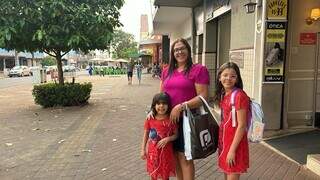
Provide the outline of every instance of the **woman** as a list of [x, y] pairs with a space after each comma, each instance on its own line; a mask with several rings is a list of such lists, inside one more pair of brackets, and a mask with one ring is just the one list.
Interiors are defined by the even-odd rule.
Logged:
[[195, 172], [194, 165], [193, 161], [186, 160], [184, 153], [184, 145], [182, 125], [182, 116], [181, 114], [185, 106], [187, 106], [192, 109], [200, 106], [202, 102], [197, 96], [200, 95], [207, 99], [208, 95], [209, 74], [207, 69], [203, 66], [198, 64], [193, 64], [191, 56], [191, 47], [185, 39], [178, 39], [172, 44], [171, 48], [170, 63], [168, 67], [163, 70], [160, 83], [160, 91], [165, 92], [170, 95], [172, 106], [172, 110], [170, 114], [170, 118], [173, 122], [177, 122], [179, 126], [179, 134], [178, 138], [174, 142], [174, 146], [175, 154], [177, 161], [177, 166], [176, 171], [178, 180], [191, 180], [195, 178]]

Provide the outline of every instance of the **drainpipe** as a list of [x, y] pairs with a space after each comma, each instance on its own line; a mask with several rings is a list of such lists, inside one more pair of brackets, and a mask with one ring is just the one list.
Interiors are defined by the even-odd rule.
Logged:
[[261, 33], [260, 48], [261, 46], [260, 56], [259, 60], [261, 63], [259, 67], [259, 70], [260, 74], [259, 79], [260, 85], [258, 89], [258, 102], [261, 102], [262, 100], [262, 82], [264, 81], [263, 76], [264, 78], [264, 56], [265, 44], [266, 24], [266, 18], [267, 0], [262, 0], [262, 6], [261, 25]]
[[196, 41], [196, 30], [195, 15], [194, 8], [190, 8], [192, 9], [191, 17], [192, 15], [192, 30], [191, 34], [192, 33], [191, 37], [192, 45], [192, 49], [193, 59], [192, 57], [193, 61], [194, 61], [196, 53], [196, 44], [197, 46]]

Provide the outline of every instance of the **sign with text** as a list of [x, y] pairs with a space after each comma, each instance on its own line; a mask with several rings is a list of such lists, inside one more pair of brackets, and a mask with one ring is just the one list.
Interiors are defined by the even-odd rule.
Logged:
[[284, 80], [283, 77], [283, 73], [285, 54], [286, 29], [286, 22], [267, 22], [266, 30], [266, 34], [265, 53], [264, 58], [265, 60], [264, 65], [265, 63], [264, 74], [264, 81], [269, 82], [281, 82]]
[[284, 22], [267, 22], [266, 38], [266, 42], [285, 42], [285, 37], [286, 23]]
[[287, 0], [267, 0], [267, 17], [269, 20], [276, 19], [287, 19]]
[[317, 34], [315, 33], [300, 33], [300, 44], [303, 45], [315, 45], [316, 43], [317, 38]]

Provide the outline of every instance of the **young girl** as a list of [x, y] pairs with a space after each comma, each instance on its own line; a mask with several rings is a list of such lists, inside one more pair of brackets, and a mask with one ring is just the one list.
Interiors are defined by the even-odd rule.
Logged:
[[[219, 133], [219, 151], [218, 164], [222, 171], [224, 172], [226, 180], [238, 180], [241, 173], [245, 173], [249, 165], [249, 156], [247, 134], [246, 130], [247, 124], [247, 119], [249, 111], [249, 98], [243, 90], [243, 85], [240, 73], [239, 67], [235, 63], [231, 62], [227, 62], [221, 66], [218, 72], [218, 77], [216, 87], [215, 97], [215, 101], [219, 104], [222, 112], [222, 116]], [[236, 111], [236, 123], [235, 127], [232, 126], [231, 109], [232, 108], [230, 102], [232, 92], [237, 89], [237, 92], [235, 96], [235, 100], [234, 103]]]
[[152, 180], [160, 178], [164, 180], [168, 180], [170, 176], [175, 176], [175, 160], [173, 150], [172, 143], [177, 137], [177, 126], [169, 120], [170, 110], [170, 100], [169, 96], [165, 93], [159, 93], [154, 96], [151, 107], [154, 115], [154, 118], [151, 117], [150, 119], [145, 121], [144, 128], [144, 133], [142, 142], [141, 153], [141, 159], [147, 159], [147, 170], [150, 175]]

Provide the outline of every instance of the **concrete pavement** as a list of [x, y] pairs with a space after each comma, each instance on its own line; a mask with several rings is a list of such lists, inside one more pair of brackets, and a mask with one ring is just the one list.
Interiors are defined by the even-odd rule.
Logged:
[[[134, 82], [132, 86], [127, 85], [126, 75], [119, 76], [107, 76], [103, 77], [95, 76], [81, 76], [76, 79], [82, 82], [89, 81], [93, 82], [93, 91], [88, 105], [81, 107], [50, 108], [44, 109], [34, 103], [31, 93], [32, 85], [21, 85], [0, 89], [0, 179], [76, 179], [133, 180], [149, 179], [145, 170], [145, 162], [139, 159], [140, 146], [145, 112], [148, 108], [154, 93], [158, 91], [159, 80], [152, 78], [148, 75], [143, 75], [142, 83], [139, 87], [134, 75]], [[247, 174], [243, 175], [241, 179], [320, 179], [319, 177], [295, 163], [276, 153], [262, 144], [250, 144], [250, 168]], [[204, 180], [211, 179], [223, 179], [223, 175], [218, 169], [216, 163], [216, 153], [206, 159], [196, 161], [196, 179]]]

